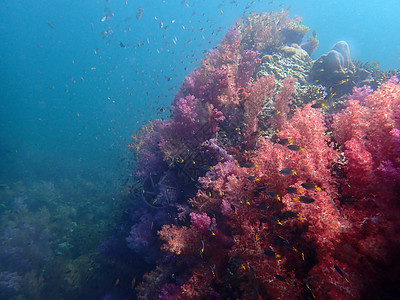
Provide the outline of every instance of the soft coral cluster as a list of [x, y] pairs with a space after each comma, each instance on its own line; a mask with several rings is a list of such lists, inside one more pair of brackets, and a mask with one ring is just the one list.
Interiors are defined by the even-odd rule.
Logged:
[[[279, 23], [279, 14], [255, 14], [230, 29], [220, 45], [209, 53], [198, 68], [187, 77], [173, 101], [171, 121], [155, 121], [149, 143], [154, 155], [148, 155], [149, 161], [165, 160], [162, 171], [167, 167], [179, 182], [179, 172], [192, 174], [190, 184], [193, 194], [182, 191], [179, 206], [184, 208], [187, 218], [171, 218], [170, 222], [158, 224], [158, 234], [163, 243], [161, 249], [167, 253], [157, 270], [145, 276], [146, 281], [138, 286], [140, 297], [147, 298], [146, 287], [151, 287], [151, 297], [158, 293], [160, 299], [236, 298], [241, 299], [297, 299], [314, 297], [324, 299], [354, 299], [364, 297], [370, 293], [379, 296], [382, 290], [376, 287], [383, 282], [379, 273], [396, 257], [392, 250], [398, 246], [400, 227], [398, 202], [400, 131], [400, 86], [395, 78], [373, 93], [368, 87], [356, 89], [342, 112], [335, 115], [328, 132], [325, 123], [326, 116], [310, 104], [299, 107], [291, 114], [292, 94], [296, 93], [295, 80], [287, 78], [280, 89], [276, 88], [273, 76], [258, 77], [254, 74], [260, 62], [258, 53], [290, 41], [299, 43], [306, 29], [301, 26], [298, 19], [290, 20], [287, 13], [281, 13]], [[259, 114], [269, 100], [275, 109], [271, 117], [269, 130], [275, 133], [271, 139], [259, 131]], [[183, 167], [189, 166], [202, 172], [191, 173]], [[146, 145], [139, 144], [139, 153], [145, 153]]]
[[259, 53], [255, 51], [242, 49], [241, 46], [242, 37], [240, 31], [233, 27], [228, 32], [216, 49], [210, 50], [208, 54], [199, 67], [194, 70], [190, 75], [186, 77], [181, 89], [181, 93], [192, 94], [197, 98], [205, 100], [216, 107], [221, 108], [226, 105], [228, 106], [237, 105], [241, 102], [239, 90], [248, 88], [246, 87], [252, 83], [254, 71], [260, 62]]
[[[239, 277], [249, 277], [255, 271], [254, 285], [261, 287], [257, 290], [260, 295], [276, 298], [295, 298], [305, 293], [300, 282], [307, 279], [307, 270], [314, 255], [321, 262], [332, 253], [339, 241], [341, 232], [348, 227], [338, 212], [333, 198], [337, 197], [335, 180], [330, 173], [330, 167], [336, 156], [335, 151], [328, 146], [322, 114], [308, 106], [298, 109], [292, 119], [284, 125], [286, 129], [278, 133], [280, 137], [293, 139], [296, 144], [305, 149], [300, 151], [292, 151], [280, 144], [274, 144], [269, 140], [261, 138], [258, 150], [247, 154], [255, 167], [251, 168], [238, 167], [229, 162], [216, 166], [216, 178], [205, 178], [201, 180], [206, 190], [199, 190], [196, 198], [190, 202], [201, 211], [214, 212], [220, 204], [225, 229], [233, 235], [234, 244], [228, 255], [231, 265], [236, 258], [241, 261], [234, 270]], [[313, 197], [315, 203], [309, 204], [293, 202], [296, 196], [287, 191], [286, 187], [294, 187], [302, 191], [302, 195]], [[306, 191], [300, 184], [305, 182], [311, 182], [323, 188], [322, 192]], [[271, 259], [264, 251], [282, 252], [280, 259]], [[296, 170], [296, 175], [282, 175], [279, 171], [285, 168]], [[250, 284], [247, 288], [247, 297], [254, 297], [254, 291]], [[322, 277], [318, 284], [329, 284], [330, 277]], [[287, 277], [285, 281], [278, 280], [275, 274]], [[296, 277], [291, 273], [296, 266], [303, 271], [296, 270]], [[210, 190], [215, 192], [206, 194]]]
[[[347, 166], [345, 167], [347, 188], [345, 190], [345, 195], [352, 197], [365, 197], [374, 194], [379, 194], [379, 197], [390, 199], [393, 194], [393, 189], [388, 190], [386, 185], [387, 177], [383, 176], [387, 170], [391, 174], [391, 178], [396, 178], [396, 169], [399, 165], [398, 138], [398, 124], [395, 119], [398, 118], [400, 101], [400, 84], [393, 79], [387, 83], [382, 85], [379, 89], [372, 93], [366, 94], [364, 99], [354, 100], [349, 101], [348, 107], [342, 112], [335, 116], [333, 126], [333, 132], [336, 142], [343, 147], [345, 157], [347, 158]], [[396, 188], [395, 184], [392, 188]]]
[[[334, 117], [333, 134], [345, 157], [345, 163], [343, 167], [344, 177], [341, 182], [343, 202], [351, 202], [342, 207], [342, 214], [352, 226], [350, 231], [344, 232], [340, 247], [346, 252], [340, 254], [342, 261], [346, 262], [350, 269], [360, 272], [359, 265], [360, 261], [370, 275], [367, 280], [371, 290], [377, 294], [381, 292], [379, 286], [389, 286], [394, 283], [393, 276], [398, 276], [399, 263], [394, 252], [400, 245], [400, 224], [399, 220], [400, 206], [398, 201], [400, 177], [400, 158], [398, 133], [399, 125], [400, 86], [397, 78], [393, 78], [372, 93], [365, 94], [364, 98], [358, 97], [358, 100], [350, 100], [347, 108]], [[384, 278], [379, 275], [386, 270], [394, 270], [396, 273]]]

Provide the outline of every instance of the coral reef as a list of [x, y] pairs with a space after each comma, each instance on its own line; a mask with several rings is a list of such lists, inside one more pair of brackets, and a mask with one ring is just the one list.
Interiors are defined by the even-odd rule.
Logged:
[[312, 63], [311, 59], [307, 53], [296, 44], [292, 44], [292, 45], [279, 48], [279, 52], [271, 55], [268, 54], [262, 57], [262, 64], [259, 69], [259, 75], [269, 74], [273, 74], [276, 80], [280, 81], [287, 77], [295, 78], [301, 85], [307, 84], [307, 73], [311, 67]]
[[321, 83], [329, 88], [334, 89], [337, 93], [339, 85], [341, 90], [350, 87], [350, 91], [354, 83], [350, 80], [353, 76], [355, 69], [350, 57], [350, 50], [348, 44], [344, 41], [340, 41], [334, 45], [330, 51], [325, 55], [323, 55], [315, 61], [310, 70], [310, 80], [316, 83]]
[[300, 47], [303, 49], [311, 56], [314, 51], [318, 48], [319, 42], [316, 37], [317, 34], [316, 31], [313, 31], [313, 35], [308, 37], [307, 36], [307, 41], [301, 44]]
[[[309, 54], [299, 46], [308, 30], [297, 18], [290, 20], [286, 11], [275, 13], [249, 14], [232, 27], [222, 41], [185, 80], [173, 101], [171, 119], [167, 121], [155, 120], [134, 137], [134, 149], [139, 161], [134, 174], [143, 184], [133, 199], [145, 200], [146, 206], [137, 205], [134, 224], [127, 240], [130, 248], [140, 254], [150, 244], [161, 248], [160, 256], [151, 258], [158, 266], [144, 276], [137, 288], [139, 299], [308, 299], [360, 299], [368, 297], [387, 298], [398, 293], [395, 280], [400, 274], [400, 266], [395, 251], [400, 245], [400, 207], [398, 201], [400, 181], [400, 84], [395, 77], [375, 90], [369, 87], [355, 87], [351, 95], [347, 95], [347, 87], [342, 86], [341, 97], [334, 97], [330, 83], [314, 83], [322, 77], [306, 77], [312, 64]], [[333, 73], [356, 72], [346, 43], [340, 42], [332, 50]], [[166, 189], [174, 191], [166, 201]], [[161, 244], [154, 242], [156, 232]]]

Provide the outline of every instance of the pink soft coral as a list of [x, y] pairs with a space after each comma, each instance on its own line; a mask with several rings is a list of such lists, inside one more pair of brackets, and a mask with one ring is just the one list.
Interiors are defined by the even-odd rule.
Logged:
[[290, 111], [289, 106], [292, 100], [292, 94], [294, 91], [294, 80], [290, 78], [285, 78], [283, 81], [283, 86], [275, 97], [275, 105], [276, 113], [274, 117], [275, 127], [279, 130], [283, 130], [287, 120], [287, 115]]
[[394, 161], [398, 160], [399, 153], [396, 153], [393, 146], [394, 138], [393, 134], [396, 123], [396, 111], [400, 104], [400, 84], [389, 82], [383, 85], [372, 94], [369, 94], [361, 101], [366, 104], [361, 106], [360, 101], [350, 100], [349, 105], [345, 110], [334, 117], [334, 122], [332, 126], [334, 137], [337, 143], [343, 147], [347, 163], [345, 167], [346, 176], [345, 193], [349, 196], [360, 197], [378, 193], [383, 198], [391, 197], [390, 195], [391, 191], [384, 188], [380, 174], [379, 169], [390, 161]]
[[245, 130], [245, 134], [249, 136], [258, 129], [257, 126], [257, 115], [261, 112], [263, 105], [268, 97], [272, 94], [272, 89], [275, 84], [274, 76], [270, 75], [271, 76], [260, 77], [256, 82], [250, 89], [249, 94], [245, 102], [244, 107], [244, 111], [247, 122], [247, 125]]
[[158, 231], [159, 237], [166, 242], [162, 247], [162, 249], [178, 255], [195, 253], [195, 250], [190, 246], [191, 241], [195, 240], [198, 234], [198, 231], [190, 227], [182, 226], [183, 227], [178, 226], [171, 224], [173, 225], [164, 225], [160, 231]]

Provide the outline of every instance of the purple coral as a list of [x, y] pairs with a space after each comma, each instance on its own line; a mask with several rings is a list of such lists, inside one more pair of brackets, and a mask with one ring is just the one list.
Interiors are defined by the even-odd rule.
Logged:
[[199, 231], [200, 232], [204, 234], [211, 228], [211, 229], [215, 227], [216, 227], [216, 222], [215, 218], [211, 219], [207, 214], [199, 214], [192, 212], [190, 213], [191, 221], [191, 222]]
[[348, 96], [348, 99], [351, 100], [356, 100], [360, 101], [360, 104], [365, 104], [364, 100], [365, 100], [368, 95], [372, 94], [373, 90], [370, 86], [366, 85], [365, 85], [361, 87], [354, 87], [351, 95]]
[[154, 239], [154, 238], [151, 232], [152, 230], [152, 219], [150, 215], [143, 215], [138, 223], [132, 226], [129, 236], [126, 239], [129, 248], [139, 253], [141, 252], [144, 253], [147, 249], [149, 245]]

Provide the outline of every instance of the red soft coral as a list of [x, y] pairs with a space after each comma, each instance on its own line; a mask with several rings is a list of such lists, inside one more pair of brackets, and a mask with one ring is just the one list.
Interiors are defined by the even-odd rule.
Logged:
[[391, 190], [385, 190], [385, 184], [380, 175], [380, 167], [389, 161], [397, 161], [399, 154], [394, 151], [393, 142], [393, 132], [396, 122], [395, 118], [397, 109], [400, 104], [400, 85], [394, 82], [388, 82], [371, 94], [367, 95], [363, 101], [364, 105], [361, 105], [359, 101], [350, 100], [347, 108], [334, 117], [333, 130], [334, 138], [338, 144], [342, 146], [347, 162], [345, 169], [346, 177], [344, 186], [346, 196], [359, 197], [366, 196], [379, 193], [382, 199], [390, 197]]
[[292, 94], [294, 91], [294, 80], [290, 78], [285, 78], [282, 82], [283, 86], [275, 97], [275, 105], [276, 113], [274, 117], [274, 121], [276, 129], [283, 130], [286, 124], [287, 120], [287, 115], [290, 111], [289, 106], [292, 100]]
[[[310, 270], [311, 279], [309, 283], [311, 289], [314, 294], [316, 299], [338, 299], [342, 300], [353, 299], [361, 299], [361, 294], [360, 292], [363, 286], [362, 273], [354, 273], [354, 270], [344, 263], [337, 261], [332, 256], [327, 255], [320, 259], [319, 263]], [[341, 275], [335, 266], [338, 268], [343, 275]]]
[[250, 89], [249, 95], [244, 105], [244, 111], [247, 125], [245, 131], [245, 135], [249, 136], [257, 130], [257, 116], [261, 111], [267, 97], [271, 96], [273, 86], [275, 85], [275, 80], [273, 75], [261, 77], [256, 82]]
[[199, 232], [192, 227], [181, 226], [177, 226], [172, 224], [173, 225], [164, 225], [161, 230], [158, 231], [159, 237], [166, 242], [162, 245], [162, 250], [171, 252], [177, 255], [186, 254], [193, 254], [195, 251], [192, 246], [192, 242], [197, 239]]

